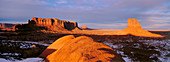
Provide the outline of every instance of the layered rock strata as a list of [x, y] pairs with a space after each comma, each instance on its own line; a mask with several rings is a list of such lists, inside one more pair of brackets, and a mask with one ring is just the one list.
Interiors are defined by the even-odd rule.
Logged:
[[33, 24], [42, 25], [51, 26], [49, 25], [53, 26], [57, 25], [58, 26], [59, 25], [65, 28], [66, 29], [71, 30], [77, 27], [78, 27], [77, 22], [71, 21], [64, 21], [59, 19], [53, 18], [39, 18], [33, 17], [32, 20], [28, 20], [28, 24]]

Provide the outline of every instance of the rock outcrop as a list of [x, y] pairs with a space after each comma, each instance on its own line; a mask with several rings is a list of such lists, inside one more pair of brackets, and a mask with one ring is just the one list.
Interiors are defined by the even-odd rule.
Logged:
[[85, 25], [83, 25], [82, 29], [87, 29], [87, 26]]
[[9, 28], [14, 26], [18, 24], [16, 24], [4, 23], [0, 23], [0, 28]]
[[65, 28], [66, 29], [71, 30], [77, 27], [78, 27], [77, 22], [71, 21], [64, 21], [59, 19], [53, 18], [39, 18], [33, 17], [32, 20], [28, 20], [28, 24], [35, 24], [39, 25], [50, 26], [50, 25], [53, 26], [57, 25], [58, 27], [59, 25]]
[[3, 23], [1, 23], [0, 26], [0, 28], [5, 28], [5, 24]]
[[71, 31], [78, 31], [83, 30], [81, 28], [77, 27]]
[[15, 26], [8, 28], [4, 28], [0, 30], [7, 31], [16, 31], [17, 29], [16, 30]]
[[14, 24], [4, 23], [0, 23], [0, 29], [4, 31], [15, 31], [16, 30], [15, 26], [19, 24]]
[[92, 38], [84, 36], [76, 37], [76, 38], [72, 35], [67, 35], [69, 36], [65, 36], [61, 38], [60, 38], [54, 42], [49, 46], [41, 53], [40, 57], [46, 57], [46, 62], [105, 62], [109, 61], [114, 62], [124, 62], [124, 61], [121, 57], [121, 56], [116, 53], [113, 49], [106, 45], [102, 43], [95, 42]]
[[94, 30], [90, 28], [89, 28], [85, 25], [84, 25], [80, 28], [83, 30]]
[[143, 29], [142, 30], [141, 23], [140, 19], [138, 24], [137, 19], [128, 19], [127, 28], [124, 29], [118, 32], [115, 33], [118, 35], [128, 35], [129, 34], [137, 36], [151, 37], [164, 37], [160, 35], [159, 34], [155, 34], [147, 31]]

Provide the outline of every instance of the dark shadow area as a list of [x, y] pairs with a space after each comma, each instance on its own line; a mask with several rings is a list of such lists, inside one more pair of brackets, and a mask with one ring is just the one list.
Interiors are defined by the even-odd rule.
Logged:
[[51, 54], [52, 53], [56, 51], [56, 49], [46, 49], [38, 56], [44, 58]]
[[157, 47], [149, 45], [146, 45], [141, 42], [123, 42], [119, 43], [116, 43], [122, 46], [115, 49], [119, 50], [117, 51], [122, 51], [123, 53], [123, 55], [122, 56], [130, 58], [134, 61], [159, 61], [158, 58], [159, 55], [160, 57], [161, 52], [156, 50], [157, 48]]
[[23, 24], [21, 25], [16, 25], [15, 29], [16, 28], [17, 28], [16, 32], [34, 32], [40, 30], [44, 30], [42, 29], [47, 30], [47, 28], [42, 26], [38, 26], [30, 24]]
[[54, 25], [54, 21], [55, 20], [51, 19], [52, 23], [51, 21], [52, 25]]
[[[3, 41], [1, 41], [0, 44], [1, 48], [0, 49], [0, 58], [4, 58], [8, 60], [12, 60], [13, 61], [17, 59], [17, 60], [21, 60], [25, 58], [34, 57], [38, 57], [43, 51], [44, 50], [46, 49], [46, 46], [35, 44], [31, 43], [19, 42]], [[32, 45], [36, 45], [36, 47], [32, 47]]]
[[104, 48], [100, 48], [96, 50], [102, 50], [107, 52], [105, 53], [113, 54], [114, 56], [114, 51], [110, 49]]
[[73, 24], [75, 23], [65, 22], [64, 24], [64, 28], [68, 30], [72, 30], [77, 27]]

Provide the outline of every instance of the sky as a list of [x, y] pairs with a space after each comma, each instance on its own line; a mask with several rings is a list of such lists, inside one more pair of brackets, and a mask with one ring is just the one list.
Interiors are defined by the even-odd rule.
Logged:
[[75, 21], [78, 22], [79, 27], [83, 26], [85, 24], [90, 28], [112, 29], [123, 29], [127, 27], [127, 20], [130, 18], [135, 18], [142, 21], [141, 22], [142, 28], [147, 29], [170, 29], [170, 0], [0, 0], [0, 23], [27, 23], [27, 20], [33, 18], [31, 17], [50, 18], [57, 18], [63, 20], [71, 21]]

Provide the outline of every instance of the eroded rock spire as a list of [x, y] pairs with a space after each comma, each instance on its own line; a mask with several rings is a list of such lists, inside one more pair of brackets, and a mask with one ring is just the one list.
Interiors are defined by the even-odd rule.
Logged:
[[141, 20], [139, 20], [139, 24], [137, 20], [138, 19], [130, 19], [132, 18], [128, 19], [127, 28], [124, 29], [116, 33], [118, 35], [128, 35], [129, 34], [137, 36], [151, 37], [164, 37], [158, 34], [155, 34], [143, 29], [141, 26]]

